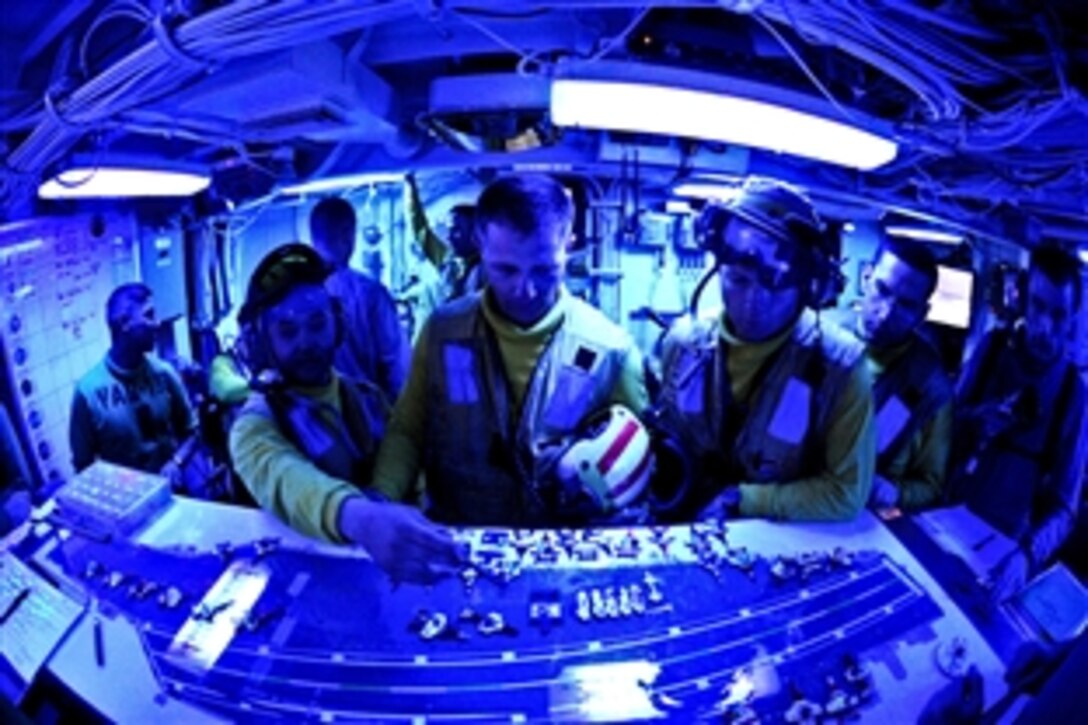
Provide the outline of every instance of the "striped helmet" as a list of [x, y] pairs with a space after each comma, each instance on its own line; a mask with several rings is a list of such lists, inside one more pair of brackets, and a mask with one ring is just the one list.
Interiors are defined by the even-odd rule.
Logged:
[[565, 489], [579, 491], [587, 495], [601, 512], [610, 513], [627, 506], [638, 499], [646, 488], [654, 468], [654, 461], [649, 434], [637, 417], [628, 409], [619, 405], [613, 405], [588, 421], [582, 434], [559, 459], [556, 471], [559, 480]]

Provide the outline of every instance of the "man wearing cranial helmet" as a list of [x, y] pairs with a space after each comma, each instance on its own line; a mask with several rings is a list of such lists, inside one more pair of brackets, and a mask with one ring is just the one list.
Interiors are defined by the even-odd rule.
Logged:
[[237, 474], [257, 502], [289, 525], [311, 537], [335, 543], [362, 545], [375, 562], [395, 579], [426, 582], [456, 571], [458, 551], [449, 533], [427, 521], [415, 508], [386, 501], [370, 487], [372, 464], [384, 429], [387, 405], [379, 388], [368, 381], [346, 377], [334, 369], [334, 359], [344, 328], [341, 310], [325, 285], [330, 270], [317, 250], [297, 242], [275, 248], [259, 262], [248, 285], [246, 299], [239, 316], [254, 377], [251, 393], [230, 431], [230, 454]]
[[793, 520], [850, 520], [867, 501], [874, 471], [874, 441], [871, 384], [860, 345], [815, 312], [833, 297], [837, 266], [812, 203], [791, 187], [766, 179], [749, 179], [730, 202], [710, 204], [700, 215], [697, 234], [716, 258], [724, 310], [714, 318], [678, 321], [664, 343], [659, 426], [677, 439], [691, 466], [691, 484], [673, 516], [678, 519], [740, 515]]

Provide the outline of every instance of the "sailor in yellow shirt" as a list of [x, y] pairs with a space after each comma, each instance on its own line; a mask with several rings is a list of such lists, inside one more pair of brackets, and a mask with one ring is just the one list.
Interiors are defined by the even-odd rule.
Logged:
[[394, 409], [388, 433], [380, 449], [374, 477], [375, 485], [392, 500], [412, 499], [420, 471], [425, 473], [427, 514], [436, 520], [461, 525], [551, 525], [567, 520], [554, 499], [553, 469], [564, 448], [588, 416], [617, 402], [639, 415], [648, 406], [640, 355], [627, 334], [598, 311], [564, 290], [566, 244], [571, 232], [574, 205], [564, 187], [543, 174], [499, 178], [483, 191], [477, 203], [477, 229], [488, 287], [440, 307], [429, 320], [415, 348], [407, 384]]
[[873, 270], [864, 287], [861, 309], [851, 329], [866, 346], [867, 363], [874, 382], [873, 392], [876, 434], [877, 467], [869, 503], [872, 508], [914, 510], [937, 503], [942, 496], [951, 444], [953, 386], [934, 347], [917, 333], [929, 310], [929, 300], [937, 286], [938, 271], [933, 255], [921, 245], [884, 239], [876, 255]]
[[820, 318], [814, 311], [834, 298], [836, 265], [815, 210], [797, 190], [767, 179], [750, 179], [731, 202], [709, 205], [701, 214], [698, 226], [701, 241], [717, 258], [724, 310], [716, 319], [678, 321], [665, 340], [659, 426], [676, 437], [691, 466], [689, 491], [671, 516], [678, 519], [743, 515], [796, 520], [847, 520], [856, 516], [868, 499], [875, 464], [870, 381], [861, 346], [840, 328]]
[[457, 564], [457, 550], [450, 534], [425, 519], [415, 508], [385, 501], [368, 489], [375, 452], [384, 427], [387, 406], [380, 390], [372, 382], [348, 380], [333, 370], [333, 359], [343, 324], [324, 285], [329, 270], [315, 250], [297, 242], [274, 249], [256, 267], [239, 317], [257, 376], [230, 433], [230, 454], [236, 471], [257, 502], [303, 534], [333, 542], [359, 544], [395, 579], [427, 581], [452, 572]]

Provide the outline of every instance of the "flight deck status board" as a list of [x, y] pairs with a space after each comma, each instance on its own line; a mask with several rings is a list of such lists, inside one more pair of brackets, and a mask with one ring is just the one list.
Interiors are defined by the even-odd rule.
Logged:
[[962, 638], [939, 626], [946, 612], [905, 567], [881, 551], [842, 548], [769, 556], [732, 543], [728, 528], [711, 522], [692, 526], [570, 531], [469, 530], [460, 533], [469, 561], [458, 576], [427, 587], [395, 583], [364, 558], [296, 549], [272, 539], [202, 549], [164, 549], [71, 536], [44, 548], [50, 568], [135, 625], [162, 692], [231, 720], [286, 718], [334, 722], [456, 722], [629, 721], [821, 722], [880, 719], [894, 714], [914, 719], [930, 697], [990, 655], [961, 627]]
[[5, 226], [0, 232], [0, 338], [16, 410], [10, 411], [13, 421], [20, 425], [31, 448], [30, 461], [50, 490], [69, 480], [73, 472], [68, 440], [68, 423], [74, 386], [82, 375], [103, 357], [110, 344], [105, 317], [105, 303], [114, 286], [134, 280], [138, 263], [134, 256], [135, 221], [130, 216], [98, 214], [28, 220]]

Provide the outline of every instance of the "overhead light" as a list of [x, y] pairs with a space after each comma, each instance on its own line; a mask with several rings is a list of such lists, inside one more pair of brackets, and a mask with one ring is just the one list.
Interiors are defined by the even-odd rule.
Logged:
[[891, 236], [919, 241], [956, 245], [961, 243], [964, 239], [964, 234], [924, 227], [898, 226], [894, 225], [885, 227], [885, 233]]
[[856, 231], [856, 225], [852, 222], [845, 222], [842, 227], [843, 232], [848, 233], [852, 233]]
[[182, 169], [172, 162], [158, 162], [149, 160], [81, 164], [74, 164], [39, 186], [38, 198], [49, 199], [143, 197], [188, 197], [205, 190], [212, 180], [209, 173], [191, 167]]
[[313, 194], [346, 190], [365, 186], [382, 184], [399, 183], [403, 182], [405, 176], [404, 172], [372, 172], [366, 173], [323, 178], [286, 186], [280, 189], [281, 194], [292, 195]]
[[[777, 100], [764, 100], [749, 93], [733, 95], [730, 84], [711, 90], [638, 80], [642, 67], [625, 72], [634, 80], [603, 80], [596, 78], [558, 78], [553, 80], [550, 99], [551, 119], [558, 126], [590, 128], [711, 140], [774, 151], [867, 171], [878, 168], [896, 158], [897, 146], [895, 142], [864, 129], [802, 108], [813, 105], [810, 97], [803, 103], [788, 103], [799, 96], [759, 86], [760, 94]], [[738, 82], [734, 85], [752, 91], [756, 84]], [[688, 72], [679, 82], [696, 73]]]
[[718, 182], [700, 181], [693, 181], [679, 183], [671, 189], [674, 196], [711, 201], [729, 201], [737, 197], [741, 192], [741, 187], [737, 185]]
[[665, 211], [670, 214], [687, 215], [693, 214], [694, 210], [691, 203], [685, 200], [675, 199], [666, 200], [665, 207]]
[[1080, 249], [1078, 253], [1078, 257], [1083, 264], [1088, 264], [1088, 248], [1083, 248], [1085, 249]]

